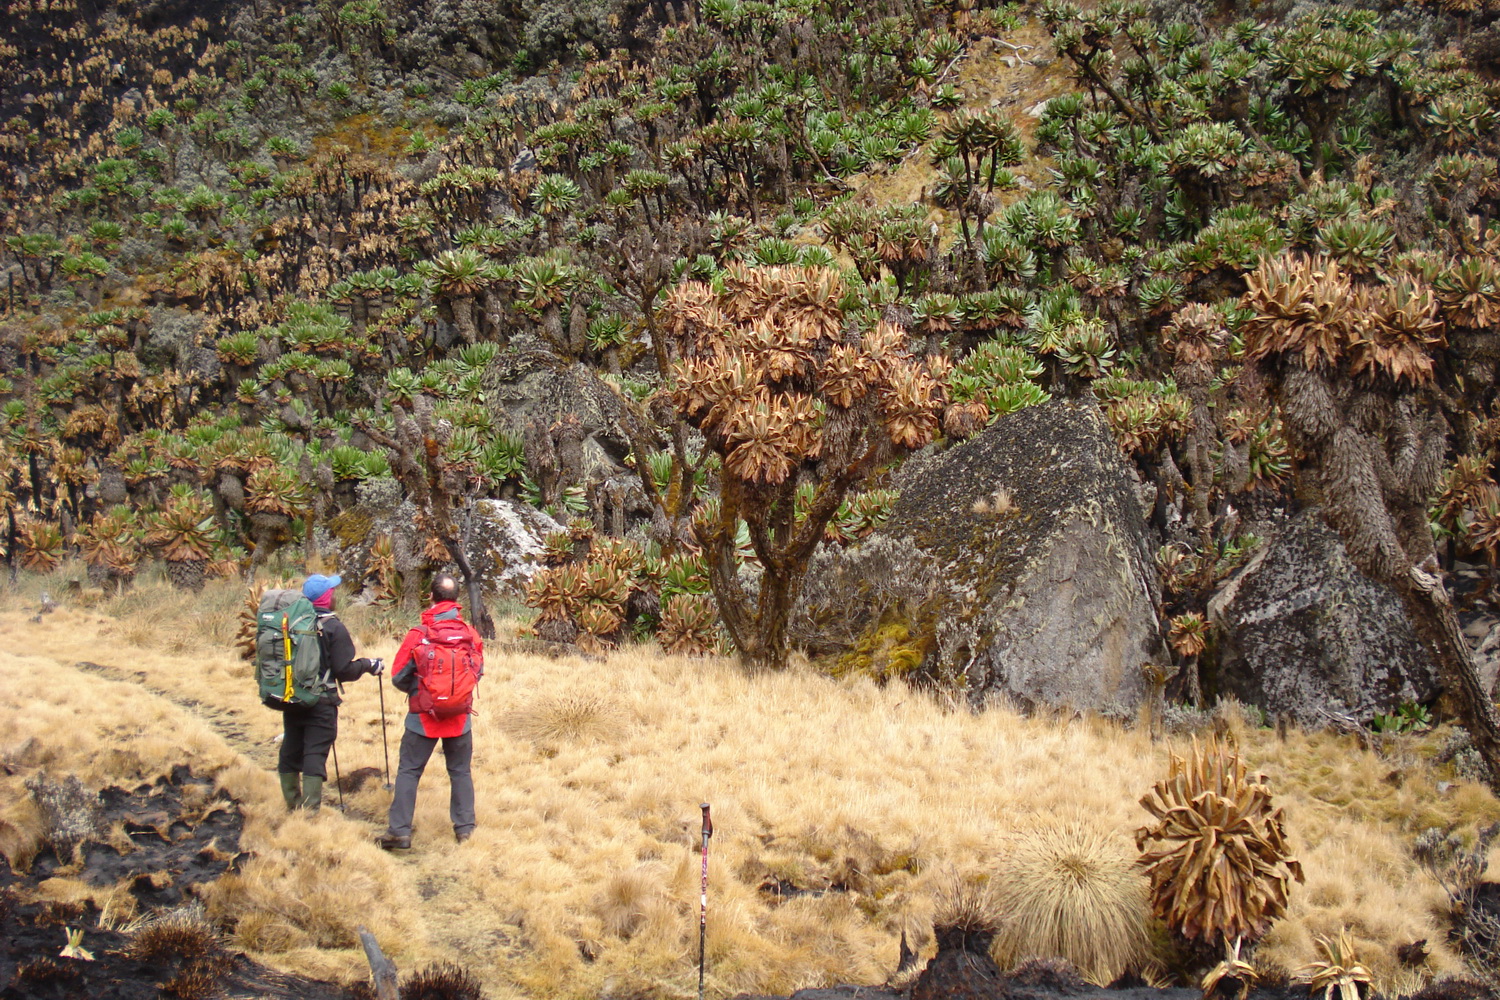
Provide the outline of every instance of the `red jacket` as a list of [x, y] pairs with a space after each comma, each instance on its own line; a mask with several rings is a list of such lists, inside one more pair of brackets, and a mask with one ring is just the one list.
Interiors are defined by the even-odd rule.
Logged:
[[[413, 628], [406, 635], [393, 660], [392, 685], [410, 696], [416, 690], [417, 680], [414, 652], [424, 636], [423, 629]], [[420, 713], [410, 709], [406, 728], [430, 738], [457, 737], [468, 731], [470, 722], [469, 713], [441, 720], [428, 713]], [[422, 612], [421, 619], [424, 626], [430, 626], [437, 621], [460, 617], [462, 608], [457, 602], [445, 601], [435, 604]], [[480, 657], [479, 676], [483, 673], [483, 642], [476, 630], [464, 623], [468, 627], [474, 646]]]

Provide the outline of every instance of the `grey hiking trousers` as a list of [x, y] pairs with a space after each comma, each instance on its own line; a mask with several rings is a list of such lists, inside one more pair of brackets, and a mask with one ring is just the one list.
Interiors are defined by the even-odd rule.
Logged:
[[463, 835], [471, 832], [475, 825], [475, 800], [471, 772], [472, 748], [472, 731], [456, 737], [432, 738], [406, 730], [401, 740], [399, 765], [388, 823], [388, 834], [410, 838], [419, 782], [433, 751], [441, 740], [450, 786], [450, 816], [455, 834]]

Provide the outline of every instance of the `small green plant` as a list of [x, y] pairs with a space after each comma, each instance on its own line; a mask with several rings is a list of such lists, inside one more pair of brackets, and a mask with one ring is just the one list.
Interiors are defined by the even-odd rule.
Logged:
[[1432, 727], [1432, 717], [1430, 711], [1426, 706], [1412, 702], [1405, 702], [1395, 712], [1387, 714], [1377, 714], [1371, 721], [1371, 728], [1377, 733], [1405, 733], [1426, 731]]

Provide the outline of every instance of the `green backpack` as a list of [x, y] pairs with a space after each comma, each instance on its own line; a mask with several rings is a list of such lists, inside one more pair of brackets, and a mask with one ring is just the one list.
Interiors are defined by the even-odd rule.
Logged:
[[279, 710], [292, 706], [308, 706], [318, 703], [326, 690], [316, 611], [310, 601], [297, 589], [275, 589], [264, 592], [259, 606], [256, 641], [256, 669], [260, 698], [266, 706]]

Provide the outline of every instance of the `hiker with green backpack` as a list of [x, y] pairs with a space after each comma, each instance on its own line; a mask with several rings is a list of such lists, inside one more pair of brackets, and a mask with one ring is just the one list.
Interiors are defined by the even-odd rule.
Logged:
[[326, 775], [326, 760], [338, 733], [339, 684], [353, 681], [366, 674], [378, 674], [383, 666], [379, 659], [355, 658], [353, 639], [333, 611], [334, 588], [341, 584], [341, 577], [312, 574], [299, 589], [269, 590], [262, 596], [257, 621], [257, 671], [260, 697], [265, 705], [283, 712], [284, 729], [277, 770], [288, 811], [299, 808], [314, 812], [319, 809]]

